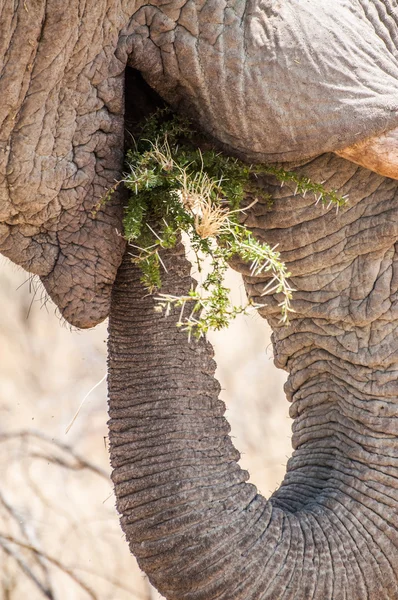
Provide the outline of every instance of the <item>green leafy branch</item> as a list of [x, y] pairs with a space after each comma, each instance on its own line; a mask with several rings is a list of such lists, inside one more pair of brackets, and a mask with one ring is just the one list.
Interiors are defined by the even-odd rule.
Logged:
[[[267, 273], [270, 277], [261, 294], [281, 294], [281, 320], [286, 323], [291, 309], [292, 289], [288, 281], [289, 274], [276, 249], [254, 238], [250, 230], [239, 222], [238, 215], [257, 202], [258, 195], [272, 203], [272, 198], [261, 190], [257, 176], [261, 174], [274, 175], [282, 184], [287, 181], [295, 184], [297, 193], [311, 192], [320, 200], [342, 206], [344, 199], [305, 178], [276, 167], [259, 165], [251, 166], [215, 151], [192, 127], [186, 119], [173, 115], [166, 109], [157, 112], [144, 122], [141, 135], [134, 149], [127, 152], [127, 172], [123, 181], [131, 193], [124, 219], [125, 237], [136, 252], [133, 258], [141, 268], [141, 281], [151, 294], [161, 289], [161, 268], [163, 267], [160, 250], [175, 247], [183, 231], [187, 234], [200, 272], [205, 257], [210, 257], [210, 270], [203, 282], [184, 297], [161, 294], [157, 296], [158, 310], [170, 311], [173, 306], [180, 309], [178, 325], [197, 337], [204, 335], [210, 329], [221, 329], [239, 314], [257, 308], [250, 301], [244, 306], [234, 306], [229, 299], [229, 290], [224, 284], [224, 276], [230, 260], [237, 256], [250, 265], [251, 276], [256, 277]], [[240, 208], [246, 195], [255, 199], [247, 208]]]
[[257, 165], [252, 169], [259, 174], [266, 174], [275, 176], [280, 183], [282, 188], [285, 183], [292, 183], [296, 186], [295, 188], [294, 195], [301, 194], [304, 198], [308, 192], [314, 195], [316, 199], [316, 205], [321, 201], [328, 208], [334, 204], [337, 210], [342, 207], [347, 203], [348, 196], [341, 196], [334, 190], [327, 190], [323, 187], [325, 182], [318, 183], [313, 181], [309, 178], [304, 176], [300, 176], [291, 171], [287, 171], [282, 168], [270, 165]]

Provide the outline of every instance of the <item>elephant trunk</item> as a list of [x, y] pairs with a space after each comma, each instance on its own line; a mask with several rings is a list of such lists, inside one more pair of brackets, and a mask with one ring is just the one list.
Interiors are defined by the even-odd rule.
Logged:
[[[387, 401], [393, 369], [384, 376], [375, 367], [357, 364], [316, 343], [321, 334], [320, 323], [327, 321], [296, 315], [287, 329], [277, 325], [272, 302], [264, 309], [274, 326], [276, 360], [291, 371], [287, 389], [295, 419], [293, 440], [295, 450], [282, 486], [267, 502], [248, 481], [248, 474], [238, 466], [239, 454], [231, 442], [224, 404], [218, 399], [219, 386], [215, 380], [211, 346], [203, 340], [189, 342], [185, 333], [175, 329], [176, 313], [165, 317], [154, 312], [154, 299], [143, 292], [136, 268], [126, 255], [113, 291], [109, 329], [109, 362], [110, 446], [117, 503], [126, 537], [144, 572], [168, 600], [376, 600], [392, 599], [398, 587], [398, 569], [395, 557], [398, 540], [394, 521], [398, 499], [397, 437], [398, 427], [394, 403]], [[186, 294], [191, 285], [190, 268], [180, 247], [177, 253], [164, 258], [168, 271], [164, 276], [164, 293]], [[282, 212], [286, 222], [295, 217], [285, 201], [274, 206], [268, 219], [271, 228]], [[256, 297], [256, 282], [247, 277], [249, 293]], [[258, 214], [253, 217], [256, 226], [261, 228], [261, 206], [257, 205]], [[307, 200], [298, 199], [297, 214], [302, 215]], [[306, 299], [298, 293], [297, 308], [305, 310]], [[287, 231], [282, 238], [287, 246], [292, 241]], [[334, 339], [325, 324], [325, 339]], [[313, 231], [320, 232], [319, 222]]]

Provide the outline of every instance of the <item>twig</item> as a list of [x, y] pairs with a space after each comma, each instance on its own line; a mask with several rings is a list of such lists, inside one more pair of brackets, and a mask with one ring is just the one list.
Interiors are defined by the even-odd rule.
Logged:
[[[20, 439], [26, 441], [31, 438], [35, 438], [49, 444], [56, 446], [63, 451], [71, 455], [77, 462], [81, 469], [86, 468], [92, 471], [105, 479], [109, 480], [109, 476], [107, 472], [84, 458], [74, 450], [71, 446], [60, 441], [54, 438], [52, 438], [36, 430], [22, 430], [14, 432], [0, 434], [0, 443], [6, 442], [13, 439]], [[37, 458], [43, 458], [43, 455], [38, 455]], [[77, 467], [72, 466], [68, 466], [72, 469]], [[47, 457], [47, 459], [51, 459], [51, 457]], [[66, 466], [66, 462], [65, 464], [62, 466]]]
[[54, 600], [53, 593], [43, 585], [43, 584], [36, 576], [32, 571], [29, 566], [26, 562], [7, 542], [7, 540], [13, 542], [14, 540], [0, 533], [0, 546], [4, 551], [7, 554], [14, 559], [17, 564], [22, 571], [34, 584], [41, 592], [44, 596], [50, 600]]
[[[7, 545], [11, 552], [8, 552], [11, 556], [13, 551], [9, 547], [6, 542], [10, 542], [28, 550], [36, 554], [40, 555], [52, 564], [64, 572], [94, 600], [97, 600], [97, 597], [90, 587], [85, 584], [86, 583], [76, 576], [72, 570], [64, 565], [56, 559], [32, 545], [26, 544], [12, 536], [5, 535], [0, 533], [0, 545]], [[37, 581], [37, 583], [44, 593], [45, 589], [40, 583], [28, 567], [28, 571], [26, 574]], [[54, 596], [47, 593], [46, 597], [54, 600]], [[20, 563], [18, 554], [16, 560]]]
[[88, 396], [106, 379], [108, 373], [104, 373], [106, 374], [101, 378], [101, 380], [94, 385], [87, 393], [84, 397], [71, 421], [67, 427], [65, 433], [67, 434], [70, 430], [74, 423], [77, 417], [78, 416], [83, 405]]
[[[32, 544], [35, 543], [29, 530], [26, 526], [25, 522], [17, 512], [12, 505], [10, 505], [0, 490], [0, 501], [3, 506], [15, 522], [20, 530], [22, 535]], [[53, 594], [49, 578], [49, 574], [47, 566], [45, 562], [41, 556], [37, 555], [36, 560], [39, 566], [43, 569], [43, 573], [46, 579], [46, 585], [48, 590]]]

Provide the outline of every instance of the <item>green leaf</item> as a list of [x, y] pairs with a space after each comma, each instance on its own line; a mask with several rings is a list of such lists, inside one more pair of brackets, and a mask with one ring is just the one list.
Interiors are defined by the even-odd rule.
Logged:
[[[273, 199], [261, 189], [259, 175], [274, 176], [281, 185], [285, 183], [293, 184], [296, 193], [303, 195], [310, 192], [316, 202], [335, 204], [337, 209], [345, 203], [346, 199], [308, 178], [272, 165], [249, 165], [216, 151], [202, 135], [195, 131], [187, 119], [173, 114], [169, 109], [160, 109], [143, 122], [140, 138], [135, 142], [135, 149], [126, 153], [126, 171], [123, 182], [131, 193], [124, 217], [124, 234], [135, 250], [134, 259], [142, 270], [141, 281], [150, 293], [160, 290], [162, 263], [158, 250], [176, 246], [182, 232], [186, 233], [195, 254], [198, 270], [202, 271], [204, 260], [210, 258], [211, 268], [203, 283], [184, 297], [160, 294], [158, 298], [159, 307], [168, 314], [174, 308], [179, 310], [178, 326], [187, 331], [189, 336], [201, 337], [210, 329], [225, 328], [238, 314], [245, 313], [257, 307], [250, 302], [243, 306], [231, 304], [229, 290], [223, 283], [230, 258], [236, 255], [249, 264], [252, 277], [260, 277], [266, 281], [263, 294], [281, 294], [281, 322], [287, 322], [291, 310], [292, 289], [288, 280], [290, 276], [277, 250], [255, 238], [250, 230], [240, 223], [238, 217], [243, 200], [248, 199], [248, 204], [255, 202], [258, 195], [272, 208]], [[202, 152], [198, 147], [198, 143], [204, 147]], [[203, 227], [206, 219], [209, 227]]]

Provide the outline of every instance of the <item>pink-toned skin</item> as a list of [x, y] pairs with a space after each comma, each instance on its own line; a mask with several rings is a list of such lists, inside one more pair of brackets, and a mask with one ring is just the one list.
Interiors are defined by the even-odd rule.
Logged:
[[369, 169], [381, 175], [394, 179], [398, 179], [398, 128], [396, 128], [382, 135], [367, 139], [336, 152], [336, 154], [359, 165]]

